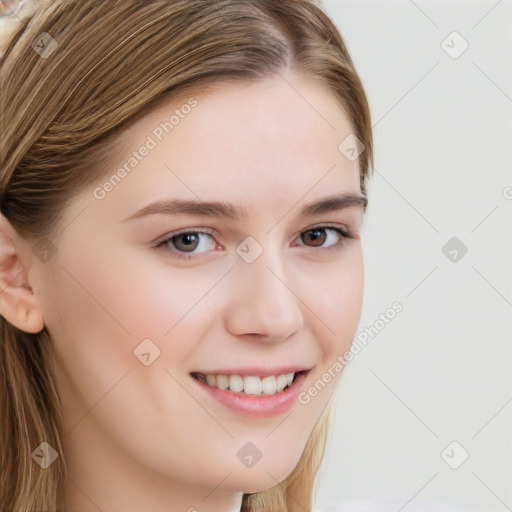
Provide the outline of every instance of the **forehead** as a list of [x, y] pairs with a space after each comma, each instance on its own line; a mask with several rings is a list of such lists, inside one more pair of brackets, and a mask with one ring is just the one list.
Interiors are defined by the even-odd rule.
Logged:
[[219, 83], [206, 93], [180, 96], [161, 103], [149, 113], [138, 120], [121, 134], [119, 141], [122, 148], [110, 170], [96, 185], [107, 185], [108, 193], [101, 205], [108, 204], [122, 215], [128, 216], [147, 203], [172, 197], [205, 201], [228, 200], [243, 205], [250, 215], [266, 210], [276, 216], [288, 204], [306, 202], [337, 193], [360, 194], [358, 160], [350, 161], [339, 151], [339, 145], [353, 130], [342, 107], [325, 86], [316, 81], [300, 79], [293, 75], [279, 76], [249, 83]]

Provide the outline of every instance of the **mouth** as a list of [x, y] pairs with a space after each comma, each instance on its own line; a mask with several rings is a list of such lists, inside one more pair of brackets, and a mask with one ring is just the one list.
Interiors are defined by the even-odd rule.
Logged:
[[224, 371], [212, 374], [208, 373], [194, 372], [190, 374], [200, 389], [207, 396], [239, 415], [255, 418], [269, 418], [284, 414], [293, 407], [301, 390], [305, 385], [307, 376], [311, 369], [298, 369], [294, 371], [290, 368], [276, 370], [258, 369], [253, 368], [240, 371], [243, 375], [228, 371]]
[[190, 375], [197, 380], [210, 387], [239, 394], [257, 396], [272, 396], [283, 392], [288, 388], [303, 374], [307, 374], [309, 370], [298, 371], [266, 376], [252, 375], [224, 374], [206, 374], [194, 372]]

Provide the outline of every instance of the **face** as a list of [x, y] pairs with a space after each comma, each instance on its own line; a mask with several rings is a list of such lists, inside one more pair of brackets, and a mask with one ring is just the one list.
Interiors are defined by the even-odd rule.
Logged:
[[[223, 83], [207, 94], [186, 96], [161, 105], [121, 134], [127, 152], [116, 156], [116, 162], [103, 179], [78, 195], [66, 212], [65, 228], [54, 241], [58, 250], [51, 261], [32, 270], [45, 321], [53, 342], [57, 384], [64, 408], [64, 444], [71, 460], [80, 456], [103, 458], [104, 476], [116, 463], [126, 473], [142, 468], [152, 479], [164, 478], [188, 486], [255, 492], [277, 485], [293, 470], [316, 423], [333, 392], [342, 373], [332, 365], [350, 346], [360, 318], [363, 287], [363, 260], [360, 233], [363, 210], [357, 161], [349, 161], [337, 147], [353, 131], [343, 110], [322, 84], [289, 75], [246, 85]], [[77, 479], [85, 470], [77, 465], [72, 471]]]

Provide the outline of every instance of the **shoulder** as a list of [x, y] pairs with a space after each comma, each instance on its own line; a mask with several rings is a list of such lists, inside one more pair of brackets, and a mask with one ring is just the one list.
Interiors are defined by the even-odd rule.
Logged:
[[407, 512], [469, 512], [463, 509], [448, 505], [438, 501], [423, 501], [419, 502], [415, 501], [407, 502], [403, 500], [354, 500], [344, 502], [338, 506], [332, 507], [316, 508], [313, 512], [396, 512], [402, 508], [407, 504]]

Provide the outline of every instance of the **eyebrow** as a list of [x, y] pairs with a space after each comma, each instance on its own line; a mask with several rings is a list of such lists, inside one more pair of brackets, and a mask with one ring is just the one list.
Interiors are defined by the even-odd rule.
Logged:
[[[247, 210], [230, 202], [186, 200], [180, 199], [169, 199], [167, 200], [157, 201], [146, 206], [124, 220], [125, 221], [136, 219], [150, 215], [175, 215], [180, 214], [200, 216], [207, 216], [222, 219], [227, 219], [237, 221], [246, 219], [248, 216]], [[369, 201], [365, 195], [344, 193], [329, 196], [317, 201], [307, 204], [300, 210], [299, 215], [303, 217], [327, 213], [344, 209], [349, 207], [360, 206], [365, 210]]]

